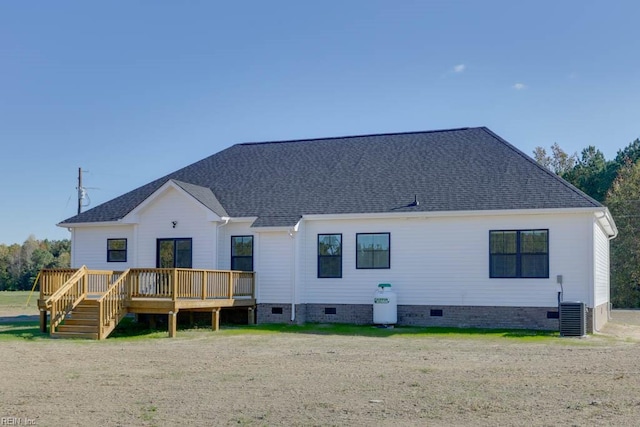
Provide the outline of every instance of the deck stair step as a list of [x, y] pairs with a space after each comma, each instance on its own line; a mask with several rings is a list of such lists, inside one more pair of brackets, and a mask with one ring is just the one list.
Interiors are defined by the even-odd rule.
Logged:
[[75, 338], [98, 339], [99, 325], [99, 306], [95, 300], [84, 300], [76, 306], [56, 329], [52, 336], [58, 338]]
[[75, 338], [90, 339], [97, 340], [98, 338], [98, 333], [76, 332], [65, 332], [57, 331], [51, 336], [54, 338]]

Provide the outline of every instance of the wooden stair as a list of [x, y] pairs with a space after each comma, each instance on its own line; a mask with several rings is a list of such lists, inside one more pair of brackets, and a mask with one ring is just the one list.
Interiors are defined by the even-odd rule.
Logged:
[[97, 300], [85, 299], [79, 303], [56, 329], [51, 335], [55, 338], [75, 338], [98, 339], [99, 333], [99, 305]]

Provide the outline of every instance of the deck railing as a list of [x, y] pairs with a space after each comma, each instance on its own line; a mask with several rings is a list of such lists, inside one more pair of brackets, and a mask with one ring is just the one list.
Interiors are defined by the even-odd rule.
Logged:
[[88, 273], [87, 294], [104, 294], [115, 281], [119, 278], [122, 273], [121, 271], [101, 270], [89, 270]]
[[130, 293], [131, 297], [183, 299], [209, 299], [222, 298], [231, 299], [237, 297], [254, 297], [255, 289], [254, 272], [231, 271], [188, 269], [131, 269], [129, 274], [131, 286]]
[[[200, 299], [223, 298], [230, 299], [238, 297], [255, 298], [255, 272], [221, 270], [133, 268], [129, 270], [126, 291], [129, 297], [186, 299]], [[40, 296], [41, 300], [45, 300], [53, 295], [63, 287], [67, 288], [70, 279], [82, 269], [43, 269], [39, 279]], [[83, 280], [84, 291], [87, 295], [96, 294], [104, 295], [123, 273], [119, 271], [103, 270], [90, 270], [83, 266], [87, 275]]]
[[216, 302], [212, 300], [230, 300], [241, 298], [255, 301], [255, 272], [210, 270], [134, 268], [122, 272], [103, 270], [89, 270], [84, 266], [79, 269], [42, 270], [39, 276], [40, 294], [39, 306], [41, 311], [40, 318], [42, 332], [46, 330], [47, 311], [50, 311], [50, 333], [54, 334], [56, 329], [65, 318], [82, 300], [100, 295], [98, 299], [98, 339], [106, 338], [128, 311], [129, 304], [136, 299], [169, 299], [175, 302], [179, 300], [192, 300], [187, 304], [192, 304], [194, 300], [208, 301], [204, 306], [220, 307], [229, 305], [228, 301]]
[[87, 268], [83, 266], [82, 268], [78, 270], [69, 278], [65, 284], [58, 289], [43, 302], [46, 309], [50, 310], [51, 315], [50, 326], [50, 334], [55, 333], [55, 329], [62, 321], [68, 313], [70, 313], [77, 304], [84, 299], [87, 293]]
[[99, 310], [99, 322], [98, 339], [104, 339], [112, 331], [122, 318], [126, 315], [127, 311], [125, 305], [128, 295], [129, 274], [130, 270], [126, 270], [107, 290], [98, 300]]

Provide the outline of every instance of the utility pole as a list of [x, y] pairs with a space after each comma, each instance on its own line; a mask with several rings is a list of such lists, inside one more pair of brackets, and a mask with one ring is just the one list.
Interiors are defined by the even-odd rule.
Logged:
[[82, 178], [82, 170], [80, 166], [78, 169], [78, 188], [77, 186], [78, 192], [78, 201], [77, 210], [78, 216], [81, 212], [82, 202], [83, 197]]

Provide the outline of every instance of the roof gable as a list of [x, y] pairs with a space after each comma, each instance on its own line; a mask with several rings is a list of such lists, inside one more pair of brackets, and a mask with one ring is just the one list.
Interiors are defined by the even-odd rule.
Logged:
[[286, 222], [297, 222], [301, 215], [371, 213], [527, 209], [578, 208], [602, 207], [599, 203], [546, 169], [485, 127], [436, 131], [359, 136], [306, 140], [238, 144], [67, 220], [61, 224], [118, 220], [132, 210], [170, 179], [214, 212], [225, 213], [231, 217], [257, 217], [259, 224], [281, 226]]
[[125, 215], [121, 219], [125, 222], [138, 222], [138, 214], [143, 210], [153, 204], [155, 200], [171, 188], [178, 191], [181, 194], [190, 198], [208, 212], [210, 219], [215, 221], [220, 220], [221, 217], [226, 216], [226, 211], [219, 203], [210, 189], [171, 179], [161, 186]]
[[210, 188], [200, 186], [176, 180], [171, 180], [177, 185], [190, 195], [197, 200], [214, 213], [221, 217], [227, 217], [227, 212], [213, 193]]

